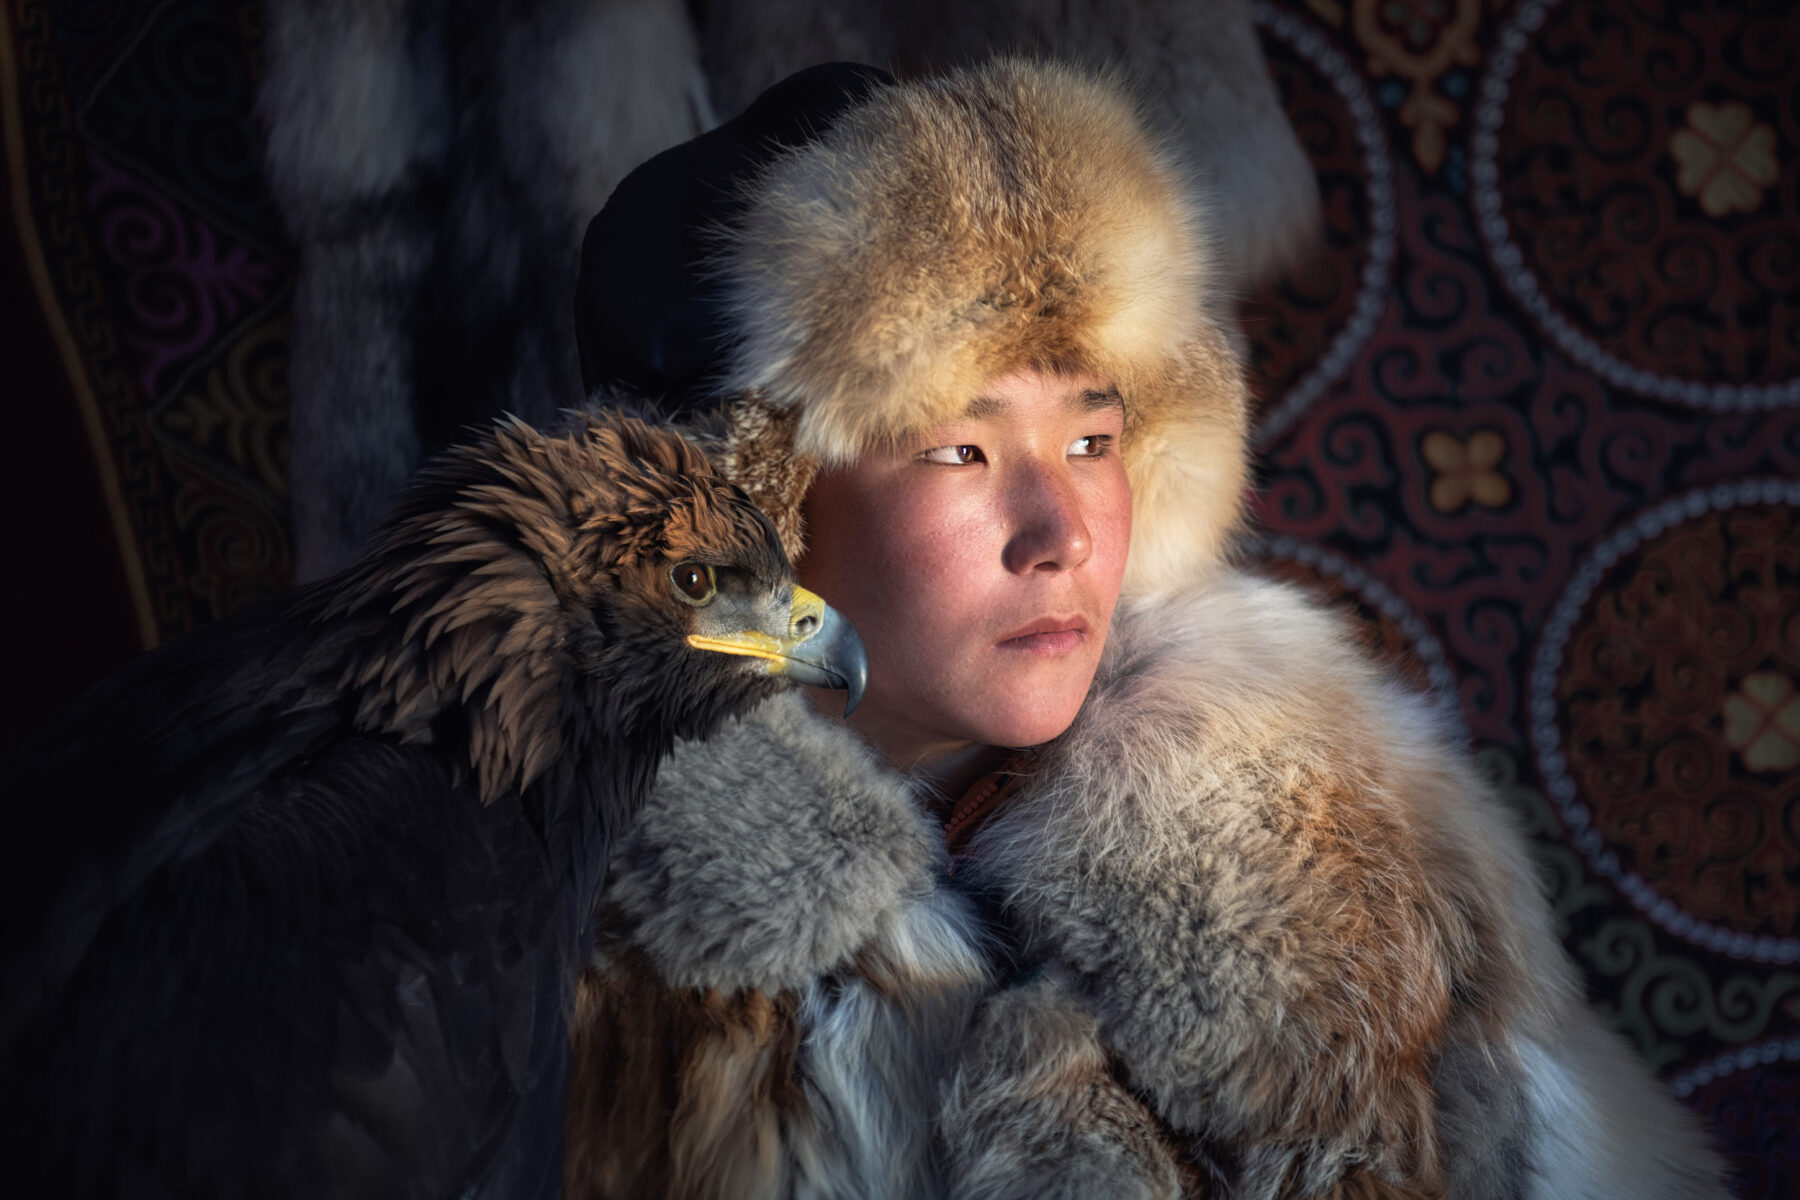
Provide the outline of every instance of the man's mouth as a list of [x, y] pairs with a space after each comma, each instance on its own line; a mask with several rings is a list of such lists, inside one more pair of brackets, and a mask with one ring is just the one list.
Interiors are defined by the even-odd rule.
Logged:
[[1089, 623], [1082, 616], [1041, 618], [1006, 634], [996, 643], [999, 649], [1048, 656], [1066, 655], [1077, 649], [1085, 642], [1090, 630]]

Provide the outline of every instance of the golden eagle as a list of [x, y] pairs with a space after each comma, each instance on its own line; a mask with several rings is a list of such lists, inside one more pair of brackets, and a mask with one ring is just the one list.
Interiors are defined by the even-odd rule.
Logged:
[[569, 1056], [567, 1018], [612, 835], [636, 807], [674, 738], [697, 738], [789, 680], [849, 689], [854, 704], [866, 669], [855, 631], [796, 583], [770, 521], [678, 436], [627, 417], [588, 416], [575, 434], [547, 437], [513, 421], [426, 467], [368, 551], [344, 572], [156, 650], [83, 698], [2, 764], [9, 830], [0, 865], [5, 933], [0, 1055], [10, 1195], [533, 1197], [557, 1192]]

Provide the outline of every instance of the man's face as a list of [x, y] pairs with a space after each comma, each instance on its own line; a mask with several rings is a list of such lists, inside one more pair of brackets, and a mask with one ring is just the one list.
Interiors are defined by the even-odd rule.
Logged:
[[1092, 681], [1119, 589], [1130, 535], [1131, 495], [1119, 452], [1125, 414], [1117, 393], [1102, 380], [1024, 372], [995, 380], [960, 419], [926, 431], [896, 449], [869, 453], [849, 467], [821, 470], [806, 499], [807, 550], [799, 565], [802, 582], [850, 618], [866, 643], [871, 667], [868, 693], [854, 721], [902, 768], [935, 752], [970, 743], [1027, 747], [1055, 738], [1072, 722]]

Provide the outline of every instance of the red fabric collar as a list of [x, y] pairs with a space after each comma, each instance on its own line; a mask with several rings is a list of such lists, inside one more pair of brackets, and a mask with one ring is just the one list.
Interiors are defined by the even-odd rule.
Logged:
[[1030, 774], [1037, 756], [1036, 750], [1027, 748], [1015, 752], [1001, 768], [980, 778], [958, 799], [944, 825], [945, 844], [953, 861], [965, 854], [967, 845], [984, 822], [1000, 808], [1016, 789], [1018, 781]]

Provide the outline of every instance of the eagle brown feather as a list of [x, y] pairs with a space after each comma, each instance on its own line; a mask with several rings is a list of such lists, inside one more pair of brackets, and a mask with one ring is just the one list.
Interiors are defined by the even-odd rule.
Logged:
[[[783, 685], [758, 660], [703, 651], [686, 643], [694, 621], [714, 630], [786, 619], [794, 576], [770, 522], [681, 437], [631, 418], [591, 415], [556, 437], [510, 421], [426, 467], [368, 550], [344, 572], [161, 648], [96, 689], [0, 764], [0, 790], [15, 802], [10, 844], [0, 851], [0, 1098], [17, 1118], [0, 1127], [18, 1194], [136, 1195], [553, 1195], [559, 1178], [570, 1003], [613, 833], [632, 815], [674, 738], [704, 737], [723, 719]], [[675, 594], [671, 566], [690, 559], [716, 570], [720, 602], [704, 614]]]
[[707, 554], [750, 558], [766, 574], [789, 570], [765, 542], [766, 520], [688, 441], [635, 419], [587, 414], [572, 436], [549, 437], [514, 419], [500, 422], [485, 440], [452, 450], [422, 471], [418, 484], [360, 559], [345, 571], [319, 612], [324, 621], [374, 614], [392, 623], [397, 636], [371, 639], [349, 654], [336, 686], [360, 691], [358, 726], [413, 741], [430, 741], [429, 724], [454, 705], [468, 706], [471, 761], [484, 802], [528, 787], [567, 745], [560, 703], [574, 659], [564, 659], [595, 634], [580, 618], [626, 564]]

